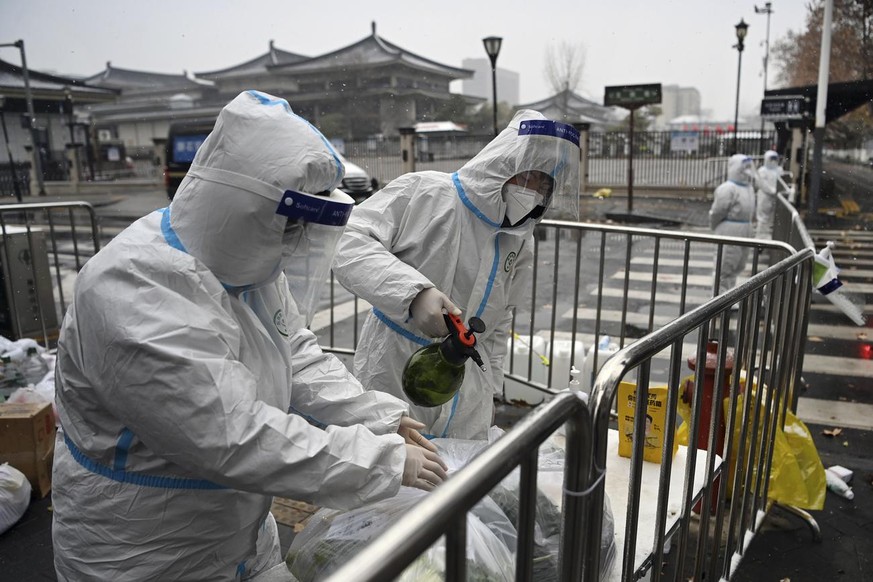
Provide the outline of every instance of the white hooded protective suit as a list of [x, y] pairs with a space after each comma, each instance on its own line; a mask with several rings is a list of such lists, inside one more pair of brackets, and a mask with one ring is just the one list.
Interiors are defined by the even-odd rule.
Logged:
[[[734, 237], [753, 237], [752, 221], [755, 211], [755, 201], [752, 183], [755, 169], [752, 160], [744, 154], [736, 154], [728, 160], [727, 180], [715, 189], [713, 203], [709, 212], [710, 225], [715, 234]], [[719, 282], [719, 295], [735, 287], [737, 278], [745, 268], [750, 248], [733, 245], [723, 246], [722, 261]]]
[[759, 239], [772, 239], [778, 180], [782, 173], [778, 160], [779, 156], [777, 152], [771, 150], [764, 153], [764, 164], [757, 169], [756, 228], [755, 236]]
[[281, 271], [288, 218], [276, 212], [286, 190], [316, 193], [332, 190], [344, 174], [342, 166], [322, 134], [292, 112], [286, 101], [253, 91], [241, 94], [223, 109], [170, 207], [140, 218], [89, 261], [77, 277], [74, 298], [60, 333], [56, 373], [57, 403], [61, 424], [55, 450], [53, 486], [55, 564], [59, 580], [208, 580], [291, 579], [280, 555], [275, 522], [269, 512], [273, 494], [344, 509], [394, 495], [399, 489], [406, 455], [403, 438], [395, 433], [407, 404], [389, 395], [364, 391], [335, 357], [322, 353], [312, 332], [287, 325], [298, 312]]
[[512, 308], [530, 292], [529, 278], [532, 265], [533, 231], [537, 220], [529, 218], [516, 227], [501, 227], [507, 209], [501, 193], [506, 180], [523, 171], [539, 170], [555, 178], [553, 197], [578, 196], [579, 134], [570, 126], [547, 120], [538, 112], [527, 110], [518, 112], [508, 127], [454, 174], [430, 171], [401, 175], [354, 210], [339, 245], [334, 263], [334, 275], [349, 290], [375, 307], [365, 321], [354, 360], [354, 373], [366, 389], [383, 391], [403, 398], [401, 379], [404, 365], [414, 351], [435, 341], [424, 336], [410, 321], [409, 305], [421, 290], [435, 286], [462, 310], [465, 324], [473, 315], [482, 319], [487, 327], [476, 347], [488, 369], [484, 372], [469, 359], [466, 364], [465, 379], [456, 397], [442, 406], [430, 408], [410, 404], [411, 416], [428, 425], [424, 432], [433, 436], [469, 439], [485, 438], [493, 416], [493, 396], [502, 391], [504, 358]]

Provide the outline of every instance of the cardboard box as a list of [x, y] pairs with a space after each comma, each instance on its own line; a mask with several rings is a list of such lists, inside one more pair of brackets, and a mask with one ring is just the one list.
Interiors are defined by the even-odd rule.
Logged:
[[32, 486], [34, 495], [43, 498], [51, 491], [51, 477], [56, 429], [51, 403], [0, 403], [0, 463], [7, 462], [26, 475]]

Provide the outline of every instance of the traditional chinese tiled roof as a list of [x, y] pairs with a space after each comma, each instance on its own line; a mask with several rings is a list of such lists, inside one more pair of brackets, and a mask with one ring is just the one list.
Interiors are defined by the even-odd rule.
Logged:
[[613, 108], [606, 107], [568, 90], [566, 90], [539, 101], [517, 105], [518, 109], [531, 109], [542, 112], [546, 116], [554, 118], [563, 117], [563, 120], [572, 122], [579, 121], [593, 123], [603, 123], [615, 120], [617, 116]]
[[241, 76], [264, 72], [270, 67], [296, 63], [309, 59], [309, 57], [286, 51], [279, 49], [274, 46], [274, 41], [270, 39], [268, 51], [261, 55], [243, 63], [226, 68], [212, 71], [195, 73], [197, 77], [213, 80], [226, 77], [235, 76]]
[[372, 34], [353, 44], [326, 54], [297, 62], [273, 65], [269, 68], [279, 69], [283, 72], [306, 73], [342, 68], [371, 68], [378, 65], [400, 63], [417, 69], [458, 79], [472, 77], [474, 71], [439, 63], [406, 50], [384, 39], [376, 34], [375, 23], [372, 24]]
[[107, 62], [106, 69], [83, 80], [87, 83], [96, 86], [123, 90], [152, 90], [163, 91], [167, 90], [182, 91], [188, 89], [201, 88], [205, 84], [211, 86], [210, 82], [192, 78], [187, 73], [179, 74], [170, 74], [126, 69], [112, 66], [111, 62]]
[[[28, 79], [33, 98], [38, 99], [63, 99], [67, 91], [78, 103], [98, 102], [113, 100], [118, 92], [111, 89], [92, 86], [82, 80], [59, 76], [28, 69]], [[23, 69], [19, 66], [0, 60], [0, 92], [8, 97], [23, 97], [25, 93], [25, 86]]]

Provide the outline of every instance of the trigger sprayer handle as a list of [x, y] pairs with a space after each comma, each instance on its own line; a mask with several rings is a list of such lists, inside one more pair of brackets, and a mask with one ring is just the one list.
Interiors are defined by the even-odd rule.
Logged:
[[476, 338], [473, 332], [481, 333], [484, 329], [484, 324], [479, 318], [473, 317], [470, 321], [471, 327], [470, 331], [466, 328], [462, 320], [458, 316], [448, 313], [444, 313], [443, 316], [448, 329], [449, 335], [455, 337], [461, 345], [467, 348], [473, 348], [476, 344]]

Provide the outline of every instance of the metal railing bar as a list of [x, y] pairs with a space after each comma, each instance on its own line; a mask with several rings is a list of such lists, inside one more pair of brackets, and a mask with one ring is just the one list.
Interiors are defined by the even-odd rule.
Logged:
[[552, 364], [554, 362], [555, 342], [555, 332], [557, 317], [560, 254], [561, 228], [557, 227], [555, 231], [555, 238], [553, 265], [551, 303], [551, 324], [549, 340], [549, 361], [547, 383], [550, 386], [554, 386], [556, 379], [563, 385], [564, 379], [557, 379], [553, 378], [554, 368]]
[[[681, 392], [682, 346], [684, 339], [680, 339], [671, 346], [670, 367], [667, 400], [667, 413], [664, 427], [675, 427], [678, 414], [677, 407]], [[653, 569], [652, 578], [653, 582], [659, 582], [661, 577], [661, 566], [664, 559], [664, 544], [666, 540], [665, 530], [667, 517], [667, 505], [669, 497], [669, 487], [659, 487], [655, 524], [655, 534], [653, 550]], [[668, 428], [665, 432], [659, 478], [660, 483], [671, 483], [673, 459], [673, 444], [675, 440], [675, 431]]]
[[[635, 560], [641, 484], [643, 457], [645, 445], [645, 438], [633, 438], [633, 442], [628, 487], [628, 509], [626, 517], [625, 534], [625, 541], [623, 555], [623, 578], [629, 582], [635, 579], [636, 567]], [[645, 435], [646, 429], [646, 420], [649, 389], [650, 361], [645, 361], [640, 368], [635, 392], [634, 435]], [[622, 402], [622, 408], [626, 403]]]
[[[531, 448], [539, 445], [567, 420], [577, 429], [568, 432], [565, 468], [565, 490], [571, 493], [564, 496], [564, 520], [576, 520], [580, 522], [569, 529], [579, 532], [586, 531], [581, 524], [580, 500], [573, 492], [584, 491], [589, 485], [586, 477], [590, 471], [591, 424], [584, 402], [572, 394], [564, 393], [526, 415], [515, 428], [500, 438], [434, 491], [425, 496], [415, 509], [393, 524], [368, 546], [368, 550], [358, 554], [336, 571], [329, 579], [334, 582], [344, 582], [352, 579], [362, 582], [375, 582], [394, 578], [422, 552], [433, 544], [449, 526], [457, 522], [458, 515], [465, 514], [484, 496], [528, 456]], [[562, 543], [568, 543], [568, 539], [562, 538]]]
[[463, 512], [453, 519], [451, 525], [446, 532], [445, 537], [446, 538], [445, 577], [447, 582], [466, 582], [466, 557], [467, 535], [467, 513]]
[[631, 234], [626, 235], [625, 257], [623, 287], [623, 295], [621, 316], [619, 349], [623, 348], [625, 345], [627, 314], [629, 298], [628, 297], [630, 270], [630, 262], [632, 251], [632, 244], [633, 240]]
[[517, 534], [516, 563], [516, 580], [533, 580], [534, 537], [537, 488], [537, 471], [538, 451], [535, 447], [521, 462], [519, 476], [519, 506], [518, 521], [516, 525]]
[[[694, 379], [694, 391], [691, 404], [692, 408], [690, 426], [688, 436], [688, 445], [682, 497], [681, 514], [687, 524], [690, 520], [693, 506], [694, 488], [694, 479], [696, 472], [696, 456], [695, 452], [700, 430], [700, 419], [704, 387], [704, 374], [700, 367], [705, 364], [710, 321], [706, 320], [699, 328], [697, 353], [696, 358], [697, 362]], [[678, 564], [684, 564], [689, 541], [689, 530], [685, 526], [680, 532], [678, 555]]]

